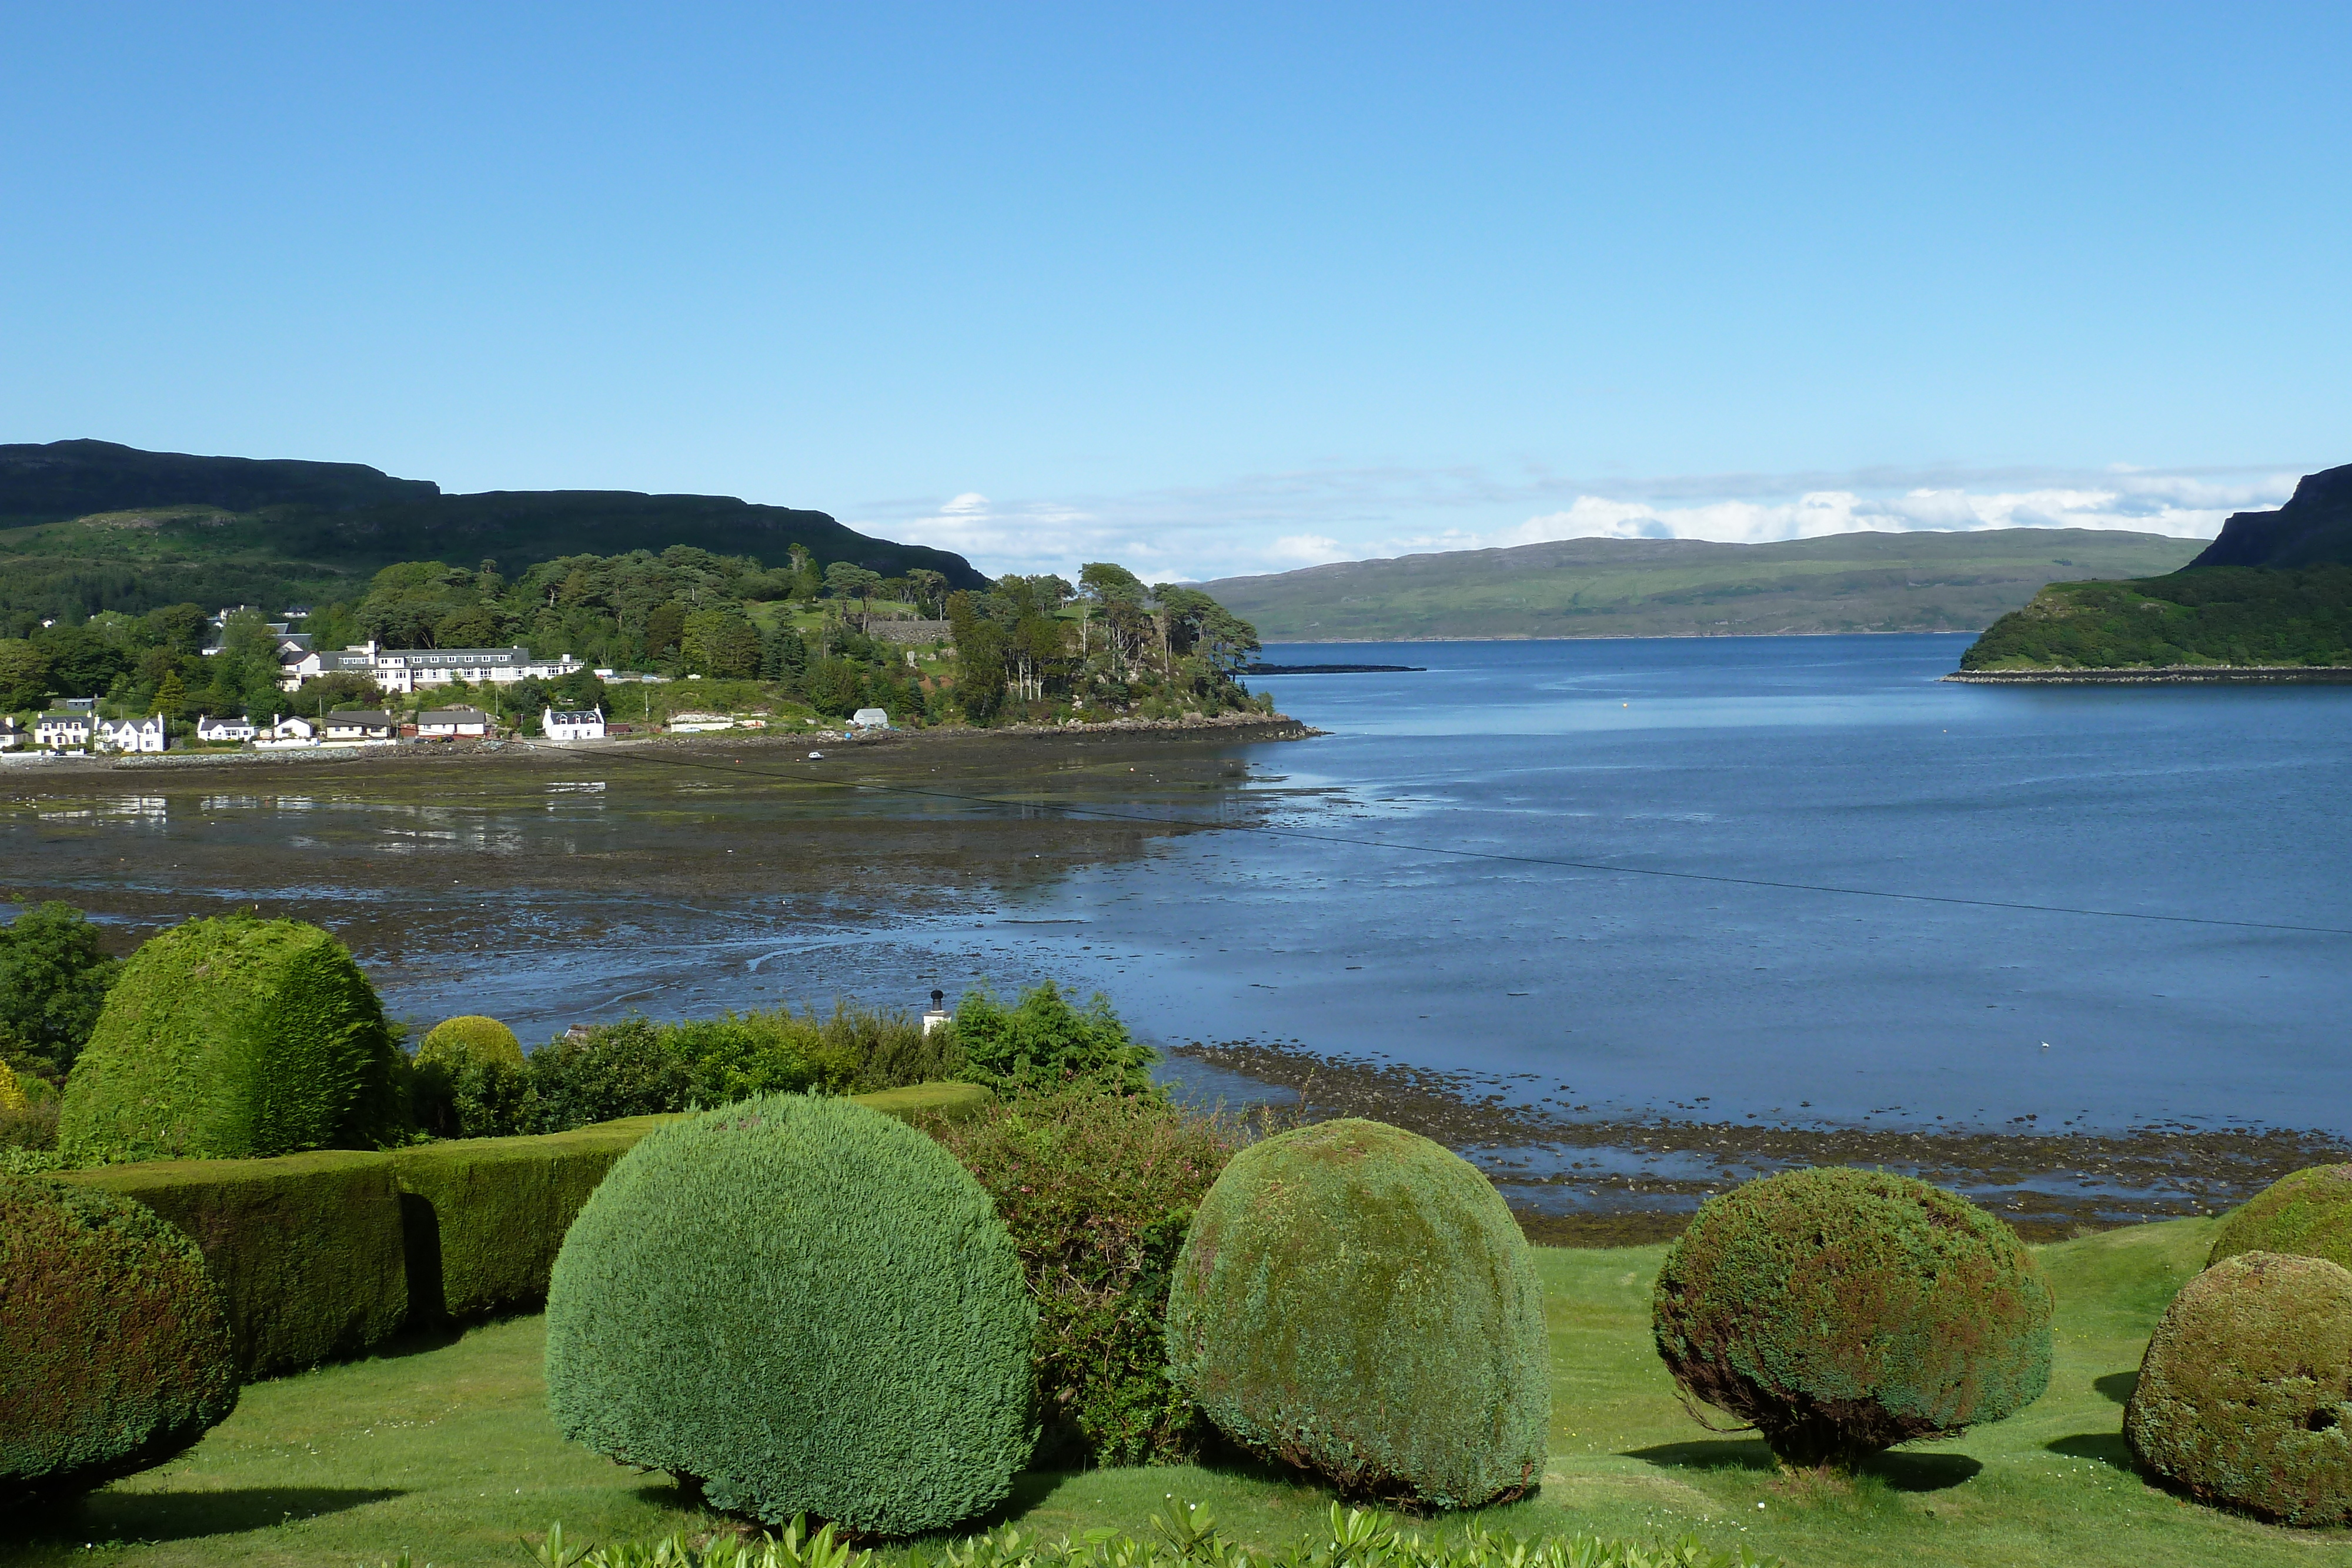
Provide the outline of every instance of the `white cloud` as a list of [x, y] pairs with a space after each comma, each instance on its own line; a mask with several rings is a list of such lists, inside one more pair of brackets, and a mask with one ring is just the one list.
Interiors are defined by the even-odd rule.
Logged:
[[1678, 476], [1593, 482], [1531, 473], [1502, 477], [1479, 469], [1324, 469], [1242, 476], [1223, 484], [1057, 500], [996, 501], [977, 490], [938, 498], [878, 502], [844, 514], [850, 526], [878, 536], [955, 550], [989, 573], [1052, 571], [1073, 578], [1082, 560], [1119, 560], [1148, 580], [1195, 580], [1413, 552], [1502, 547], [1574, 538], [1671, 538], [1761, 543], [1856, 531], [1964, 530], [2017, 527], [2091, 528], [2210, 538], [2231, 511], [2278, 506], [2293, 490], [2297, 470], [2159, 470], [2113, 465], [2098, 468], [1866, 469], [1833, 474]]

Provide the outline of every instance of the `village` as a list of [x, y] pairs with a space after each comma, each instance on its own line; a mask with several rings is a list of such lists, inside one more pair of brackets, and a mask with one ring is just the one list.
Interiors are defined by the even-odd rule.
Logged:
[[[296, 711], [306, 683], [341, 676], [341, 685], [373, 689], [383, 699], [410, 697], [438, 688], [511, 688], [524, 682], [553, 683], [589, 673], [597, 683], [665, 685], [677, 676], [587, 666], [575, 656], [536, 657], [529, 648], [391, 649], [371, 641], [333, 651], [316, 650], [309, 634], [289, 628], [309, 612], [296, 608], [268, 625], [280, 673], [277, 686], [292, 698], [281, 711], [173, 719], [160, 714], [106, 716], [94, 697], [66, 697], [26, 724], [14, 716], [0, 716], [0, 754], [62, 756], [159, 754], [170, 750], [235, 748], [265, 751], [383, 747], [412, 743], [488, 741], [522, 737], [561, 744], [600, 741], [653, 734], [699, 734], [768, 727], [770, 715], [678, 710], [661, 722], [633, 724], [610, 721], [601, 702], [583, 708], [543, 705], [538, 715], [503, 716], [470, 704], [332, 707], [323, 696], [312, 712]], [[888, 727], [884, 709], [860, 708], [847, 723], [852, 730]], [[205, 653], [218, 652], [218, 629], [250, 606], [224, 607], [212, 620], [216, 639]]]

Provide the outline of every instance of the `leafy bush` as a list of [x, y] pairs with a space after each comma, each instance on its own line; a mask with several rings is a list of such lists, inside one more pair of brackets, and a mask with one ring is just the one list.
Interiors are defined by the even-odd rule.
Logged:
[[1102, 1465], [1174, 1462], [1190, 1456], [1200, 1436], [1198, 1408], [1168, 1380], [1164, 1332], [1170, 1277], [1194, 1210], [1233, 1153], [1220, 1129], [1153, 1096], [1117, 1096], [1082, 1088], [1001, 1103], [961, 1123], [929, 1122], [926, 1127], [988, 1190], [1017, 1248], [1039, 1312], [1034, 1357], [1044, 1427], [1039, 1463], [1068, 1458]]
[[572, 1032], [540, 1048], [529, 1060], [530, 1124], [534, 1132], [558, 1132], [621, 1118], [683, 1110], [690, 1100], [691, 1072], [688, 1064], [670, 1051], [652, 1021], [634, 1015], [620, 1021]]
[[239, 1389], [221, 1304], [195, 1245], [143, 1206], [121, 1197], [0, 1176], [0, 1497], [82, 1490], [152, 1466], [186, 1448], [235, 1408]]
[[860, 1532], [902, 1535], [950, 1526], [1001, 1502], [1032, 1452], [1029, 1358], [1036, 1319], [1013, 1245], [979, 1184], [929, 1136], [870, 1109], [842, 1099], [776, 1094], [660, 1127], [616, 1164], [572, 1224], [553, 1270], [546, 1323], [551, 1407], [564, 1435], [623, 1462], [672, 1471], [721, 1509], [776, 1523], [807, 1512]]
[[2183, 1287], [2163, 1315], [2150, 1341], [2126, 1414], [2125, 1435], [2140, 1464], [2204, 1501], [2228, 1504], [2294, 1525], [2336, 1524], [2352, 1517], [2352, 1272], [2327, 1260], [2256, 1251], [2221, 1260]]
[[189, 921], [146, 942], [127, 964], [68, 1083], [59, 1131], [59, 1152], [72, 1164], [196, 1157], [261, 1157], [312, 1148], [378, 1146], [400, 1134], [405, 1109], [397, 1083], [400, 1055], [374, 990], [339, 941], [313, 925], [240, 915]]
[[1181, 1250], [1169, 1301], [1166, 1341], [1171, 1377], [1226, 1436], [1252, 1451], [1321, 1473], [1345, 1490], [1456, 1509], [1521, 1495], [1538, 1485], [1549, 1437], [1549, 1368], [1540, 1287], [1524, 1237], [1491, 1183], [1456, 1155], [1425, 1138], [1376, 1123], [1348, 1118], [1286, 1132], [1240, 1151], [1206, 1195]]
[[965, 1059], [963, 1075], [1003, 1093], [1053, 1088], [1081, 1080], [1123, 1092], [1142, 1092], [1150, 1088], [1149, 1070], [1155, 1054], [1133, 1042], [1105, 996], [1097, 992], [1084, 1009], [1075, 1009], [1050, 980], [1023, 994], [1014, 1007], [1005, 1008], [986, 989], [975, 989], [962, 998], [950, 1029]]
[[1905, 1176], [1841, 1168], [1794, 1171], [1749, 1182], [1705, 1204], [1663, 1262], [1654, 1293], [1654, 1334], [1660, 1354], [1685, 1393], [1755, 1425], [1777, 1455], [1793, 1464], [1844, 1463], [1902, 1440], [1948, 1434], [2013, 1414], [2046, 1389], [2052, 1359], [2052, 1291], [2031, 1255], [2008, 1227], [1961, 1197]]
[[2208, 1267], [2235, 1256], [2257, 1250], [2324, 1259], [2352, 1269], [2352, 1165], [2333, 1165], [2297, 1171], [2279, 1180], [2224, 1218], [2209, 1255]]
[[51, 901], [26, 909], [0, 932], [0, 1071], [9, 1057], [53, 1080], [63, 1080], [89, 1037], [121, 965], [100, 951], [100, 930], [74, 905]]
[[25, 1150], [47, 1151], [55, 1148], [60, 1102], [55, 1090], [43, 1080], [29, 1074], [19, 1075], [0, 1062], [0, 1151]]
[[[969, 1540], [906, 1552], [904, 1568], [1779, 1568], [1778, 1558], [1755, 1556], [1744, 1546], [1730, 1553], [1712, 1552], [1692, 1537], [1652, 1543], [1580, 1535], [1527, 1539], [1474, 1525], [1455, 1537], [1430, 1540], [1402, 1531], [1391, 1516], [1333, 1505], [1325, 1527], [1270, 1552], [1225, 1541], [1207, 1509], [1170, 1497], [1152, 1521], [1153, 1533], [1142, 1539], [1110, 1531], [1088, 1531], [1084, 1541], [1047, 1540], [1013, 1526]], [[836, 1542], [829, 1527], [812, 1536], [797, 1522], [779, 1535], [750, 1540], [721, 1534], [698, 1547], [682, 1531], [652, 1546], [629, 1542], [587, 1548], [567, 1544], [561, 1524], [552, 1526], [535, 1552], [540, 1563], [581, 1568], [878, 1568], [876, 1553]]]
[[495, 1019], [466, 1015], [443, 1021], [426, 1035], [416, 1053], [410, 1080], [411, 1115], [417, 1127], [443, 1137], [482, 1138], [511, 1135], [522, 1129], [529, 1095], [529, 1081], [520, 1043], [512, 1030]]

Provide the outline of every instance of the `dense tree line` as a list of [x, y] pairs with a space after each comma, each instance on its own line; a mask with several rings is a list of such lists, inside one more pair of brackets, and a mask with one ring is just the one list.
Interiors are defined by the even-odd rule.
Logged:
[[957, 701], [967, 718], [984, 723], [1008, 711], [1067, 706], [1074, 717], [1135, 712], [1155, 716], [1231, 711], [1253, 706], [1238, 674], [1261, 644], [1254, 629], [1200, 591], [1166, 583], [1146, 587], [1130, 570], [1113, 563], [1088, 563], [1075, 587], [1058, 576], [1005, 577], [986, 593], [957, 591], [946, 600], [959, 660]]

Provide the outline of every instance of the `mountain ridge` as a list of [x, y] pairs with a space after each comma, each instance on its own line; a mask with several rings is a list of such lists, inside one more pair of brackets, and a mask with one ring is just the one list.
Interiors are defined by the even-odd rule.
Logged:
[[1580, 538], [1468, 551], [1436, 552], [1222, 579], [1200, 586], [1273, 642], [1331, 642], [1667, 635], [1813, 634], [1858, 632], [1976, 631], [2023, 605], [2049, 581], [2158, 574], [2184, 566], [2206, 541], [2109, 530], [2014, 528], [1956, 533], [1854, 533], [1765, 544], [1726, 544], [1696, 540]]
[[919, 568], [940, 571], [953, 587], [982, 588], [988, 580], [960, 554], [862, 535], [823, 511], [768, 506], [727, 497], [593, 490], [444, 492], [434, 481], [397, 478], [365, 465], [157, 453], [89, 439], [0, 445], [0, 613], [85, 615], [102, 608], [136, 612], [192, 598], [257, 602], [290, 595], [346, 596], [372, 572], [398, 560], [438, 559], [462, 567], [494, 559], [511, 576], [550, 559], [686, 546], [781, 566], [794, 543], [806, 547], [820, 565], [844, 559], [893, 577]]

